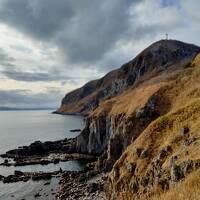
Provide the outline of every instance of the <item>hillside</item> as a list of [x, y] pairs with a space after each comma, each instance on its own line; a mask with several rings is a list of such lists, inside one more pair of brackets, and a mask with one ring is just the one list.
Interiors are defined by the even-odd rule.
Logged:
[[[99, 155], [99, 158], [95, 165], [95, 169], [105, 172], [110, 172], [106, 188], [107, 197], [112, 200], [147, 199], [153, 200], [164, 199], [174, 199], [174, 194], [179, 199], [200, 199], [198, 188], [200, 184], [199, 178], [200, 158], [198, 153], [200, 145], [200, 127], [199, 123], [200, 115], [200, 60], [199, 47], [176, 41], [162, 41], [152, 44], [134, 59], [117, 70], [108, 74], [101, 79], [93, 82], [94, 85], [101, 80], [105, 80], [106, 76], [115, 77], [104, 84], [115, 82], [116, 74], [120, 75], [121, 80], [125, 81], [127, 77], [137, 72], [137, 76], [132, 83], [123, 85], [123, 89], [101, 100], [96, 108], [86, 112], [88, 115], [85, 128], [76, 140], [76, 148], [77, 152], [95, 154]], [[92, 92], [86, 99], [90, 100], [97, 94], [101, 87], [97, 87], [97, 91]], [[76, 94], [86, 86], [75, 91]], [[85, 102], [85, 97], [79, 101]], [[127, 68], [127, 73], [122, 72]], [[141, 73], [141, 69], [145, 70]]]
[[[110, 190], [109, 188], [110, 199], [132, 199], [134, 198], [143, 199], [147, 198], [152, 199], [174, 199], [175, 194], [177, 199], [200, 199], [198, 188], [200, 183], [198, 178], [199, 176], [200, 158], [198, 153], [200, 144], [199, 126], [200, 112], [200, 58], [200, 54], [194, 61], [176, 74], [172, 73], [169, 77], [165, 77], [161, 80], [167, 82], [161, 87], [157, 93], [158, 97], [156, 102], [163, 102], [155, 110], [164, 109], [160, 117], [150, 123], [140, 134], [125, 151], [120, 158], [115, 164], [111, 173], [109, 182]], [[167, 194], [162, 192], [168, 190]], [[179, 183], [180, 180], [185, 180]]]
[[87, 114], [91, 111], [98, 107], [100, 103], [106, 99], [111, 98], [117, 95], [136, 84], [142, 77], [146, 76], [150, 76], [158, 72], [168, 69], [170, 66], [180, 62], [185, 62], [190, 59], [194, 57], [199, 50], [199, 47], [189, 44], [174, 40], [160, 40], [150, 46], [142, 52], [132, 60], [122, 66], [118, 69], [110, 72], [106, 75], [103, 78], [86, 83], [83, 87], [69, 93], [63, 98], [61, 106], [57, 111], [58, 113], [67, 114]]

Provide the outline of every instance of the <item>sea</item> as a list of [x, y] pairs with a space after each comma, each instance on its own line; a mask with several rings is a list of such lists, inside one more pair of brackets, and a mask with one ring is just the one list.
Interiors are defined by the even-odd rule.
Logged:
[[[72, 138], [77, 136], [80, 132], [70, 132], [71, 129], [82, 129], [84, 126], [83, 118], [79, 116], [65, 115], [60, 115], [52, 114], [52, 110], [35, 110], [33, 111], [30, 110], [26, 111], [0, 111], [0, 154], [2, 154], [9, 150], [16, 148], [20, 146], [28, 145], [35, 141], [53, 141], [68, 138]], [[53, 198], [52, 193], [55, 193], [59, 188], [59, 178], [52, 178], [49, 184], [45, 184], [45, 181], [33, 182], [33, 181], [13, 183], [11, 184], [4, 184], [0, 181], [0, 200], [14, 200], [29, 199], [27, 200], [35, 199], [34, 195], [39, 192], [42, 195], [36, 199], [40, 200], [52, 200]], [[65, 162], [61, 162], [57, 164], [50, 164], [45, 166], [39, 165], [35, 165], [15, 167], [6, 167], [0, 166], [0, 175], [7, 176], [14, 173], [15, 170], [18, 170], [26, 172], [50, 172], [58, 170], [61, 168], [64, 170], [73, 171], [79, 171], [84, 168], [84, 164], [78, 161], [67, 161]], [[0, 159], [0, 163], [4, 160]]]

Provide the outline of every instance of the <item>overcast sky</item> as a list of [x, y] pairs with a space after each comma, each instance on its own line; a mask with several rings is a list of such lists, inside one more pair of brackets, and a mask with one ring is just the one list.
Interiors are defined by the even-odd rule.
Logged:
[[168, 32], [170, 38], [192, 43], [200, 45], [199, 33], [200, 33], [200, 0], [86, 0], [0, 0], [0, 106], [31, 107], [44, 107], [42, 106], [58, 107], [63, 96], [68, 92], [84, 84], [89, 80], [95, 79], [100, 77], [111, 70], [117, 68], [122, 64], [133, 58], [142, 50], [150, 44], [165, 37], [165, 33]]

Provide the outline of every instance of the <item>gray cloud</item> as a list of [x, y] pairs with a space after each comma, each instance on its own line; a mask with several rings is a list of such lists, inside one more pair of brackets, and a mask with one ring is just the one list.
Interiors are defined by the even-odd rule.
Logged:
[[59, 47], [70, 62], [75, 63], [86, 63], [90, 64], [102, 59], [104, 54], [112, 48], [116, 41], [120, 39], [129, 26], [128, 13], [128, 7], [139, 0], [108, 0], [103, 2], [98, 0], [87, 0], [83, 1], [73, 0], [61, 0], [57, 1], [53, 0], [22, 0], [18, 1], [14, 0], [0, 0], [0, 18], [1, 22], [6, 23], [12, 26], [30, 36], [38, 40], [46, 41], [55, 43]]
[[39, 39], [48, 39], [52, 37], [58, 31], [63, 27], [66, 22], [66, 18], [68, 20], [73, 13], [72, 5], [71, 1], [59, 0], [59, 2], [52, 0], [23, 0], [18, 1], [12, 0], [1, 0], [0, 17], [1, 21], [5, 22]]
[[54, 107], [58, 106], [61, 96], [59, 92], [54, 93], [50, 92], [45, 93], [31, 94], [29, 91], [25, 90], [11, 90], [7, 91], [3, 90], [0, 90], [0, 106], [23, 107], [35, 107], [37, 106], [38, 108], [43, 107]]
[[15, 60], [16, 59], [10, 56], [1, 48], [0, 49], [0, 66], [4, 66], [7, 67], [5, 66], [11, 67], [15, 65], [13, 63]]
[[[9, 25], [29, 36], [44, 43], [52, 44], [57, 46], [61, 53], [66, 58], [65, 62], [69, 64], [76, 64], [76, 66], [84, 68], [86, 66], [95, 66], [99, 69], [106, 71], [119, 66], [125, 61], [121, 57], [116, 57], [112, 65], [111, 61], [114, 59], [106, 57], [109, 55], [116, 56], [123, 54], [118, 44], [125, 45], [136, 45], [140, 42], [145, 41], [154, 41], [158, 35], [163, 36], [167, 31], [172, 35], [178, 36], [178, 28], [180, 38], [183, 38], [180, 33], [185, 26], [185, 19], [194, 14], [197, 20], [200, 16], [198, 13], [198, 0], [192, 0], [191, 6], [187, 6], [191, 2], [188, 0], [183, 1], [177, 0], [122, 0], [109, 0], [105, 1], [95, 0], [61, 0], [57, 1], [53, 0], [0, 0], [0, 21]], [[132, 48], [134, 53], [124, 52], [129, 55], [130, 59], [135, 56], [136, 49]], [[189, 9], [181, 10], [184, 5]], [[129, 10], [133, 10], [131, 14]], [[118, 48], [120, 50], [114, 50]]]
[[73, 80], [82, 79], [79, 77], [72, 77], [64, 75], [62, 75], [62, 73], [57, 71], [41, 72], [29, 72], [19, 71], [15, 69], [16, 70], [13, 69], [9, 70], [5, 70], [0, 73], [4, 74], [7, 78], [12, 79], [17, 81], [32, 82], [44, 82], [59, 81], [63, 81], [69, 82]]

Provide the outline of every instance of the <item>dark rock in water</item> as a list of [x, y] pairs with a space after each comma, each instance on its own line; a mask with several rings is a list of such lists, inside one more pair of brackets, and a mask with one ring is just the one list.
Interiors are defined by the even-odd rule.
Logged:
[[59, 173], [62, 173], [63, 171], [61, 167], [59, 170]]
[[0, 175], [0, 180], [3, 180], [4, 178], [4, 176]]
[[50, 182], [46, 182], [46, 183], [43, 184], [45, 185], [50, 185]]
[[60, 159], [56, 158], [58, 159], [54, 159], [53, 162], [54, 164], [58, 164], [60, 161]]
[[8, 159], [5, 159], [4, 162], [4, 164], [8, 164]]
[[33, 182], [34, 181], [43, 180], [50, 180], [52, 178], [52, 174], [50, 173], [41, 173], [43, 174], [39, 174], [32, 177]]
[[15, 169], [14, 174], [17, 176], [23, 176], [25, 174], [23, 172], [16, 170]]
[[[55, 141], [48, 141], [46, 142], [36, 141], [28, 146], [19, 147], [18, 149], [14, 149], [7, 152], [6, 153], [6, 154], [1, 155], [1, 157], [6, 158], [12, 158], [17, 159], [25, 157], [39, 155], [39, 156], [46, 155], [50, 153], [76, 153], [76, 138], [72, 139], [67, 139]], [[40, 164], [48, 164], [48, 162], [44, 161], [44, 162]]]
[[81, 132], [81, 129], [73, 129], [71, 130], [69, 131], [71, 132]]
[[48, 160], [43, 160], [39, 163], [42, 165], [47, 165], [51, 162]]
[[40, 197], [42, 196], [38, 193], [37, 193], [33, 196], [36, 198]]

